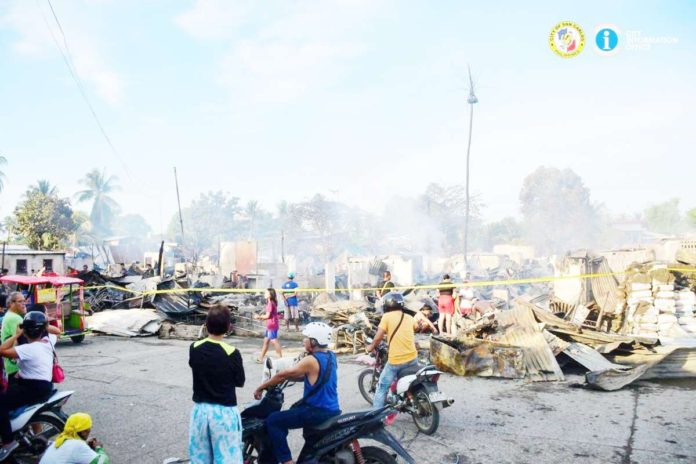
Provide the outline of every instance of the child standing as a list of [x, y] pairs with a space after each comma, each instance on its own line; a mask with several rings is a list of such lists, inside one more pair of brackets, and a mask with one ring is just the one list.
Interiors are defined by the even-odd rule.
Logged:
[[266, 326], [262, 348], [260, 355], [256, 360], [257, 363], [262, 363], [269, 347], [269, 343], [273, 344], [278, 356], [282, 358], [282, 353], [278, 338], [279, 322], [277, 307], [277, 298], [275, 289], [269, 287], [264, 294], [267, 302], [265, 315], [257, 315], [253, 318], [260, 320], [266, 320]]

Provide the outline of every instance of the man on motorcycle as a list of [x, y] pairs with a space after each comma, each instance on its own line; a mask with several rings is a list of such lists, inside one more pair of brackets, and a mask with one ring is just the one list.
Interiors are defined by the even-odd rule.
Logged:
[[279, 372], [256, 389], [253, 397], [260, 399], [264, 390], [287, 380], [304, 380], [304, 397], [288, 410], [276, 412], [268, 416], [266, 423], [267, 431], [277, 461], [286, 464], [293, 464], [292, 455], [287, 442], [287, 430], [317, 425], [340, 413], [337, 389], [337, 362], [335, 354], [327, 349], [332, 337], [332, 330], [326, 323], [314, 322], [307, 325], [303, 331], [304, 338], [304, 347], [308, 354], [295, 366]]
[[414, 325], [412, 313], [405, 308], [404, 299], [401, 293], [395, 292], [389, 292], [384, 297], [384, 314], [379, 324], [377, 332], [371, 344], [365, 348], [368, 353], [372, 352], [379, 344], [386, 334], [388, 338], [389, 349], [388, 354], [388, 361], [381, 373], [375, 395], [373, 405], [375, 409], [382, 408], [385, 404], [389, 387], [403, 369], [418, 365], [417, 350], [415, 344]]

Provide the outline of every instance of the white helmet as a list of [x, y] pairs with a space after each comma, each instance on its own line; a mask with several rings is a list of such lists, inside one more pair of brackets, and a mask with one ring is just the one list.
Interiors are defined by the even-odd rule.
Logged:
[[331, 341], [333, 332], [331, 327], [327, 324], [323, 322], [312, 322], [307, 325], [304, 329], [302, 333], [305, 336], [311, 339], [315, 339], [320, 346], [327, 346]]

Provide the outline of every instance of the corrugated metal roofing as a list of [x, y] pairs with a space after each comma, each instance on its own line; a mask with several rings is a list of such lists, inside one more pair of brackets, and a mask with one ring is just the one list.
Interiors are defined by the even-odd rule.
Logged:
[[611, 369], [626, 369], [630, 367], [613, 363], [611, 362], [595, 350], [588, 346], [577, 342], [572, 342], [563, 352], [567, 355], [586, 368], [591, 371], [601, 371]]
[[613, 275], [608, 275], [612, 272], [610, 267], [606, 258], [603, 257], [593, 261], [594, 273], [601, 274], [605, 274], [600, 276], [591, 278], [591, 282], [592, 292], [595, 300], [604, 313], [610, 314], [614, 314], [617, 310], [620, 301], [617, 294], [618, 286], [616, 279]]
[[556, 359], [530, 309], [521, 305], [507, 311], [502, 311], [496, 315], [499, 325], [498, 335], [495, 340], [522, 348], [524, 352], [524, 361], [528, 376], [532, 381], [557, 381], [564, 380], [564, 376]]

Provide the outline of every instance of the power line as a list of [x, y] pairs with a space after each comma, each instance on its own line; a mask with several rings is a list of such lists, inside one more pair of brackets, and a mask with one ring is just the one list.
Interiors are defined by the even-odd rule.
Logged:
[[133, 177], [127, 165], [112, 142], [94, 108], [88, 96], [83, 84], [76, 71], [65, 33], [50, 0], [46, 0], [62, 37], [65, 51], [60, 45], [42, 10], [38, 0], [36, 0], [43, 19], [71, 75], [77, 86], [79, 91], [99, 129], [114, 155], [121, 164], [129, 180], [133, 183]]

